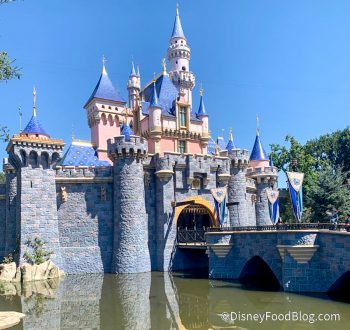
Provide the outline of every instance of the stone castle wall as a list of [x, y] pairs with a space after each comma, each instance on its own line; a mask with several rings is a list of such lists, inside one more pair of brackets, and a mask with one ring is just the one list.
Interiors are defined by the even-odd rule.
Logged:
[[0, 264], [2, 260], [2, 259], [5, 255], [5, 241], [6, 235], [5, 237], [6, 232], [5, 227], [6, 229], [6, 194], [5, 196], [6, 188], [5, 190], [6, 186], [5, 184], [0, 184], [0, 234]]
[[69, 273], [91, 273], [110, 272], [113, 241], [113, 180], [111, 168], [91, 170], [85, 169], [66, 169], [57, 171], [56, 178], [56, 192], [60, 240], [62, 255], [66, 262], [66, 266], [65, 271]]

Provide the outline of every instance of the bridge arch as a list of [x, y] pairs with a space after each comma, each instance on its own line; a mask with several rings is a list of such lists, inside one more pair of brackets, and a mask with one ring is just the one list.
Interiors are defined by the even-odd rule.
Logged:
[[243, 267], [239, 276], [239, 279], [243, 285], [256, 287], [261, 288], [265, 288], [273, 290], [279, 290], [281, 286], [275, 274], [271, 268], [266, 261], [259, 256], [255, 255], [246, 262]]
[[348, 302], [350, 302], [350, 270], [349, 270], [344, 273], [332, 284], [328, 290], [328, 294], [332, 297]]
[[[219, 224], [218, 225], [218, 220], [215, 211], [214, 206], [212, 205], [206, 200], [198, 196], [194, 196], [196, 197], [191, 197], [183, 201], [186, 202], [192, 202], [194, 203], [190, 205], [196, 206], [200, 206], [207, 210], [208, 213], [210, 217], [211, 222], [211, 226], [213, 226], [217, 227]], [[180, 216], [182, 213], [189, 205], [182, 205], [178, 207], [177, 207], [175, 212], [175, 216], [174, 218], [177, 225], [179, 224], [179, 220]]]

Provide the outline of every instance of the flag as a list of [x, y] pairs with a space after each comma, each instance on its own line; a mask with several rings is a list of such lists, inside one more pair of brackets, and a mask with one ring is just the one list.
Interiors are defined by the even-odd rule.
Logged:
[[300, 222], [301, 220], [302, 215], [303, 211], [302, 190], [302, 186], [304, 178], [304, 173], [294, 172], [287, 172], [287, 173], [289, 192], [292, 204], [293, 212], [297, 222]]

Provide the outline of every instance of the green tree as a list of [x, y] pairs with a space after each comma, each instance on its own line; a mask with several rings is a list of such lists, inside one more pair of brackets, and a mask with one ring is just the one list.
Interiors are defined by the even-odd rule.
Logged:
[[348, 187], [346, 181], [347, 172], [342, 172], [341, 168], [334, 169], [330, 166], [328, 166], [318, 172], [318, 180], [312, 183], [308, 194], [305, 198], [306, 212], [306, 220], [310, 220], [322, 222], [329, 222], [331, 217], [327, 214], [335, 207], [342, 222], [347, 214], [350, 213], [350, 196]]
[[6, 51], [0, 51], [0, 81], [7, 81], [14, 78], [18, 78], [19, 79], [21, 75], [20, 70], [20, 68], [14, 65], [15, 60], [11, 60], [8, 55]]

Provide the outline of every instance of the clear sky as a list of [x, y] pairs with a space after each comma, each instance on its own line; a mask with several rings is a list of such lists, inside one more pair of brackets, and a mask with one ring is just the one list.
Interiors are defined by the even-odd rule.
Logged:
[[[350, 91], [350, 1], [298, 0], [234, 0], [179, 0], [180, 12], [184, 31], [192, 51], [190, 68], [196, 75], [197, 85], [194, 91], [194, 109], [197, 110], [199, 98], [199, 82], [203, 83], [206, 107], [210, 117], [210, 128], [214, 136], [223, 128], [226, 136], [232, 126], [236, 146], [251, 149], [255, 138], [255, 117], [259, 114], [262, 141], [267, 152], [271, 143], [283, 143], [286, 134], [292, 134], [301, 142], [349, 125]], [[53, 137], [62, 138], [69, 144], [73, 125], [76, 138], [88, 140], [90, 136], [85, 111], [82, 107], [89, 97], [100, 75], [102, 54], [106, 55], [108, 75], [127, 99], [126, 83], [130, 70], [131, 59], [140, 66], [142, 83], [147, 83], [153, 76], [153, 71], [161, 72], [161, 59], [165, 57], [174, 20], [176, 0], [145, 1], [141, 0], [126, 1], [106, 0], [93, 1], [79, 0], [26, 0], [0, 6], [0, 49], [6, 50], [22, 69], [22, 79], [0, 84], [0, 123], [9, 127], [12, 134], [19, 131], [18, 105], [22, 107], [24, 125], [29, 121], [32, 109], [32, 87], [36, 84], [38, 112], [39, 119], [48, 133]], [[1, 144], [0, 157], [5, 157], [5, 145]]]

